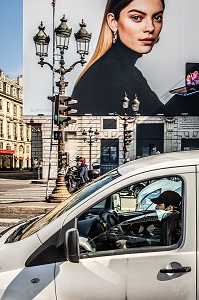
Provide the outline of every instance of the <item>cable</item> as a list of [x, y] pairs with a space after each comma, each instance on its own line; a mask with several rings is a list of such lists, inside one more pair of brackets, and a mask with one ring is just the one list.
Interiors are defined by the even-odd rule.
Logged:
[[[53, 140], [53, 129], [54, 111], [54, 102], [52, 102], [52, 106], [51, 123], [51, 132], [50, 143], [49, 158], [48, 169], [48, 173], [46, 189], [46, 195], [45, 199], [47, 200], [48, 199], [49, 181], [50, 181], [51, 167], [52, 150]], [[55, 67], [55, 36], [54, 32], [55, 26], [55, 0], [52, 1], [53, 11], [53, 65], [52, 82], [52, 93], [54, 96], [54, 92], [55, 76], [55, 70], [54, 65]]]

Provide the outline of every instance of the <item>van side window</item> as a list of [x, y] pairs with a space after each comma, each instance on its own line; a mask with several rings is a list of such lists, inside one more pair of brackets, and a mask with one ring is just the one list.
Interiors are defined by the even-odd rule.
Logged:
[[164, 249], [164, 246], [171, 246], [175, 245], [177, 248], [181, 239], [182, 231], [182, 199], [183, 183], [181, 178], [177, 176], [156, 178], [139, 182], [123, 188], [122, 190], [116, 191], [91, 208], [78, 218], [78, 227], [80, 238], [80, 253], [85, 255], [87, 253], [95, 255], [99, 255], [99, 251], [106, 251], [106, 256], [109, 250], [115, 250], [115, 254], [121, 254], [122, 250], [118, 251], [118, 249], [126, 249], [123, 251], [139, 251], [142, 247], [142, 251], [150, 251], [151, 247], [156, 247], [160, 250]]

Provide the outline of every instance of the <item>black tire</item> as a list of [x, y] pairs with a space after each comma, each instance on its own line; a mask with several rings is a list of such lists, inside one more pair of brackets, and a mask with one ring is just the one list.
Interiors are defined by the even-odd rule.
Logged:
[[72, 193], [76, 191], [77, 189], [77, 183], [75, 181], [74, 182], [72, 178], [69, 178], [67, 184], [67, 188], [70, 194], [71, 193]]

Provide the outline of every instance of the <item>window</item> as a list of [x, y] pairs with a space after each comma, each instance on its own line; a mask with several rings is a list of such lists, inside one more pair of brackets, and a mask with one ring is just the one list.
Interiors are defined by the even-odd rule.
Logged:
[[119, 165], [119, 140], [117, 139], [101, 139], [101, 174], [103, 174], [108, 171], [115, 168]]
[[10, 94], [10, 85], [6, 84], [6, 93], [9, 94]]
[[17, 123], [13, 123], [13, 129], [14, 139], [17, 139]]
[[17, 107], [14, 103], [13, 108], [13, 113], [15, 117], [17, 114]]
[[108, 147], [103, 149], [103, 162], [106, 163], [110, 163], [108, 162], [115, 163], [117, 160], [117, 147], [113, 146], [112, 147]]
[[10, 104], [11, 103], [7, 102], [7, 112], [10, 112]]
[[4, 137], [3, 132], [3, 120], [0, 120], [0, 137]]
[[30, 147], [28, 145], [26, 149], [27, 154], [31, 153], [30, 152]]
[[117, 123], [115, 119], [103, 119], [103, 129], [117, 129]]
[[187, 151], [190, 150], [195, 150], [199, 149], [199, 140], [197, 139], [182, 139], [181, 142], [181, 150]]
[[8, 144], [6, 144], [6, 150], [11, 150], [11, 146], [8, 142]]
[[[124, 251], [128, 251], [132, 252], [137, 251], [149, 251], [150, 247], [156, 248], [160, 251], [165, 249], [165, 246], [177, 247], [181, 240], [182, 230], [182, 193], [183, 183], [181, 177], [172, 177], [156, 178], [152, 180], [148, 180], [125, 187], [122, 190], [116, 191], [91, 208], [78, 218], [78, 229], [80, 237], [80, 252], [84, 255], [89, 252], [89, 256], [91, 255], [98, 256], [100, 251], [106, 251], [107, 256], [110, 250], [110, 255], [112, 255], [114, 250], [116, 255]], [[162, 203], [156, 204], [152, 202], [156, 202], [159, 196]], [[164, 200], [164, 205], [160, 208]]]
[[24, 149], [23, 146], [20, 146], [19, 149], [19, 156], [22, 157], [23, 157], [24, 153]]
[[22, 141], [23, 139], [23, 126], [20, 126], [20, 137]]
[[23, 115], [23, 109], [24, 108], [20, 107], [20, 117], [24, 116]]
[[17, 88], [13, 87], [12, 92], [13, 97], [16, 97], [16, 89]]
[[7, 137], [10, 138], [11, 138], [10, 131], [10, 123], [7, 123]]
[[[70, 198], [69, 202], [64, 201], [57, 206], [52, 210], [50, 214], [43, 215], [41, 218], [34, 220], [31, 219], [32, 226], [29, 226], [30, 223], [28, 222], [25, 227], [23, 225], [23, 231], [18, 230], [11, 234], [9, 238], [8, 238], [6, 242], [11, 243], [18, 240], [23, 239], [31, 235], [39, 230], [44, 227], [51, 222], [56, 219], [63, 214], [69, 209], [75, 206], [89, 196], [92, 195], [93, 192], [111, 182], [114, 182], [116, 178], [120, 176], [115, 170], [111, 172], [106, 174], [95, 181], [92, 185], [88, 184], [82, 189], [76, 193], [72, 194]], [[20, 147], [20, 157], [23, 153], [21, 151], [23, 151], [23, 147], [21, 145]]]
[[6, 92], [6, 82], [3, 82], [3, 92]]
[[136, 129], [136, 156], [139, 157], [147, 156], [157, 153], [155, 152], [159, 152], [163, 153], [164, 151], [164, 124], [152, 123], [148, 123], [150, 124], [137, 124]]
[[20, 89], [18, 89], [17, 97], [20, 99], [22, 99], [22, 90]]
[[12, 97], [13, 95], [13, 85], [11, 85], [10, 88], [10, 93]]
[[29, 136], [30, 131], [28, 125], [26, 128], [26, 138], [28, 141], [30, 137]]

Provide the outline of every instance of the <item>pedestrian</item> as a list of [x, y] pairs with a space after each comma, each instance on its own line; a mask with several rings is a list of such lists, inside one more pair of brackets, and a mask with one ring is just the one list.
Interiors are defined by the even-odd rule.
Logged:
[[97, 46], [93, 56], [88, 64], [79, 77], [74, 88], [72, 97], [78, 100], [77, 107], [77, 114], [82, 115], [89, 113], [96, 115], [106, 115], [111, 112], [123, 113], [123, 109], [121, 100], [126, 92], [129, 99], [133, 100], [136, 94], [140, 100], [140, 106], [139, 113], [142, 115], [154, 115], [162, 112], [164, 106], [157, 96], [151, 89], [141, 72], [135, 65], [137, 59], [151, 51], [154, 45], [158, 42], [163, 23], [164, 0], [108, 0], [106, 6], [102, 25]]

